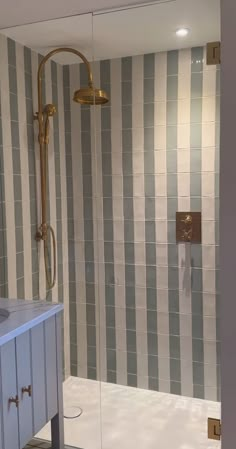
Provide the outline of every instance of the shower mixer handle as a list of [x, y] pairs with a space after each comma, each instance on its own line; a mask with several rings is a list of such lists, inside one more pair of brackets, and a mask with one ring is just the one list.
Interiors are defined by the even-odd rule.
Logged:
[[184, 219], [180, 221], [182, 222], [186, 225], [190, 225], [188, 226], [192, 225], [193, 220], [191, 215], [189, 214], [187, 215], [186, 215]]

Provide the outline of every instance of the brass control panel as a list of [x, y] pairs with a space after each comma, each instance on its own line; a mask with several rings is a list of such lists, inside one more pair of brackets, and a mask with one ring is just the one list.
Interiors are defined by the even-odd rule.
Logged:
[[201, 223], [201, 212], [176, 212], [176, 242], [201, 243], [202, 238]]

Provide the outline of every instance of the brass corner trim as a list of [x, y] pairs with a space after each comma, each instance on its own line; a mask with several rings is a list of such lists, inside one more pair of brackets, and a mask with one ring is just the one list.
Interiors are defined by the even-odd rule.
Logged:
[[207, 65], [217, 65], [221, 64], [221, 42], [219, 41], [217, 42], [213, 42], [207, 43], [206, 57], [206, 61]]
[[221, 420], [219, 419], [212, 418], [208, 418], [208, 439], [219, 441], [221, 440], [222, 431], [221, 426]]

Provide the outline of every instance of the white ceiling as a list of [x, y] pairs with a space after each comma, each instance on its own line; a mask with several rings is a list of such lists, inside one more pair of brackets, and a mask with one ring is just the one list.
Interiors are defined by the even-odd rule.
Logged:
[[34, 0], [0, 0], [0, 8], [1, 12], [0, 19], [0, 28], [4, 28], [13, 26], [59, 18], [96, 11], [110, 8], [114, 8], [122, 6], [127, 6], [139, 3], [147, 3], [147, 0], [67, 0], [42, 0], [38, 1]]
[[[201, 45], [220, 39], [220, 0], [174, 0], [148, 6], [94, 15], [88, 14], [23, 26], [3, 30], [1, 31], [17, 41], [44, 54], [57, 46], [71, 46], [80, 50], [90, 59], [103, 59], [155, 52]], [[54, 59], [58, 62], [65, 64], [78, 62], [78, 58], [64, 53]], [[178, 38], [174, 32], [180, 27], [187, 27], [191, 31], [186, 38]]]

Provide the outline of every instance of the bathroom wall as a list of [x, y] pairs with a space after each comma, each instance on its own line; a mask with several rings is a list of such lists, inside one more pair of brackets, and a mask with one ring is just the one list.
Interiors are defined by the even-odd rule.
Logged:
[[0, 69], [0, 171], [1, 175], [0, 198], [0, 295], [11, 298], [44, 299], [55, 302], [59, 301], [65, 303], [64, 322], [65, 344], [65, 358], [64, 365], [66, 374], [70, 372], [69, 321], [69, 294], [68, 233], [67, 214], [66, 157], [64, 124], [63, 79], [62, 67], [54, 62], [48, 62], [43, 83], [44, 99], [46, 92], [47, 102], [54, 102], [57, 106], [58, 112], [51, 124], [51, 133], [49, 149], [48, 180], [48, 196], [50, 203], [48, 210], [48, 219], [51, 223], [55, 231], [57, 240], [57, 282], [53, 291], [46, 291], [42, 245], [35, 242], [35, 233], [41, 220], [40, 215], [41, 202], [40, 195], [39, 148], [37, 142], [37, 125], [33, 120], [33, 112], [37, 111], [37, 70], [41, 56], [27, 48], [2, 35], [0, 35], [0, 56], [1, 60]]
[[[215, 400], [219, 400], [219, 289], [218, 285], [219, 255], [218, 219], [219, 207], [219, 70], [205, 65], [203, 48], [133, 57], [95, 63], [93, 69], [97, 86], [101, 85], [111, 95], [111, 101], [102, 108], [81, 107], [72, 102], [73, 91], [88, 81], [83, 65], [61, 66], [53, 62], [47, 64], [44, 85], [47, 101], [57, 104], [58, 113], [52, 120], [49, 153], [48, 195], [50, 202], [48, 217], [56, 232], [58, 265], [56, 286], [51, 293], [46, 290], [42, 249], [33, 239], [40, 219], [39, 151], [37, 141], [37, 124], [33, 122], [33, 111], [37, 110], [36, 76], [40, 55], [0, 35], [0, 113], [0, 203], [0, 288], [1, 296], [64, 302], [65, 373], [88, 378]], [[175, 245], [175, 211], [202, 211], [203, 238], [202, 245]]]
[[[86, 83], [86, 74], [82, 65], [64, 66], [64, 90], [66, 145], [71, 174], [69, 206], [70, 222], [69, 249], [73, 282], [70, 292], [71, 324], [71, 371], [73, 375], [138, 387], [215, 400], [220, 399], [219, 384], [219, 238], [219, 87], [220, 71], [214, 66], [206, 66], [204, 48], [192, 49], [96, 62], [93, 67], [96, 83], [108, 91], [112, 101], [95, 111], [86, 107], [79, 108], [68, 101], [76, 85]], [[175, 244], [175, 211], [202, 211], [202, 245]]]

